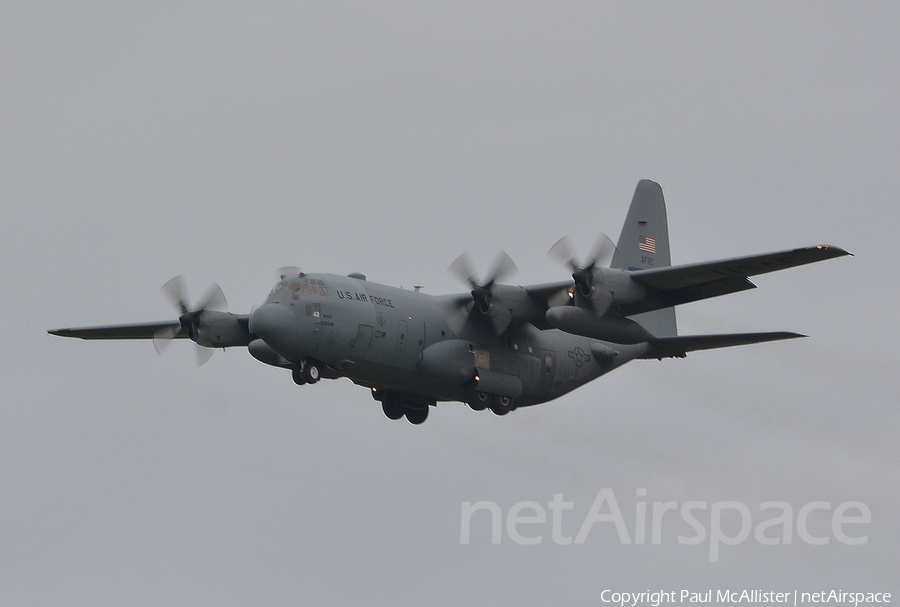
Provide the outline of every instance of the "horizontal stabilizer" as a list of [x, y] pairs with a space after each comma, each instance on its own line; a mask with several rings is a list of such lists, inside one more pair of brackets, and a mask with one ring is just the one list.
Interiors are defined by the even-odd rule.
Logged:
[[694, 335], [660, 338], [650, 341], [651, 348], [639, 358], [650, 359], [657, 359], [673, 357], [680, 358], [685, 357], [687, 352], [782, 340], [806, 337], [805, 335], [791, 332], [759, 332], [755, 333], [745, 333]]

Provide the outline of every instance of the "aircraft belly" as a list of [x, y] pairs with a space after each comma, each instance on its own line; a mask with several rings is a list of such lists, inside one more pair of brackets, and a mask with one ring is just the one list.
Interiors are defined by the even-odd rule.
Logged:
[[390, 365], [369, 360], [362, 360], [346, 369], [345, 373], [348, 378], [356, 384], [367, 387], [374, 387], [384, 391], [395, 391], [418, 396], [437, 401], [462, 401], [464, 397], [464, 392], [460, 383], [449, 379], [436, 378], [425, 374], [415, 369], [405, 369]]

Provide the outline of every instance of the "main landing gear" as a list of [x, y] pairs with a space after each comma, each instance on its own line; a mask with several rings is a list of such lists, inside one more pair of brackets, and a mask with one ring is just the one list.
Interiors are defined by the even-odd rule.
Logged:
[[491, 404], [489, 406], [490, 410], [495, 414], [499, 416], [505, 415], [516, 408], [514, 400], [510, 397], [507, 396], [493, 395]]
[[427, 419], [429, 403], [404, 399], [400, 394], [394, 393], [387, 393], [378, 395], [373, 390], [373, 396], [381, 400], [383, 412], [390, 420], [398, 420], [405, 415], [409, 422], [415, 425], [421, 424]]
[[292, 376], [293, 380], [297, 385], [312, 384], [316, 383], [321, 379], [323, 366], [322, 363], [313, 359], [306, 359], [292, 368]]
[[488, 408], [495, 414], [499, 416], [505, 415], [516, 408], [515, 400], [507, 396], [494, 395], [473, 389], [468, 392], [466, 403], [475, 411], [481, 411]]

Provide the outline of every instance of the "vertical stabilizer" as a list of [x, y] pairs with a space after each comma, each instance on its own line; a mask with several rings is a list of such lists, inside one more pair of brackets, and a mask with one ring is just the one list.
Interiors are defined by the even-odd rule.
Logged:
[[662, 190], [659, 184], [649, 180], [641, 180], [638, 184], [612, 260], [611, 267], [632, 270], [648, 269], [656, 267], [665, 267], [671, 265], [665, 204]]
[[[671, 262], [666, 211], [662, 189], [659, 184], [649, 180], [641, 180], [638, 184], [624, 225], [610, 267], [633, 271], [670, 266]], [[634, 316], [632, 318], [657, 337], [671, 337], [677, 334], [674, 306]]]

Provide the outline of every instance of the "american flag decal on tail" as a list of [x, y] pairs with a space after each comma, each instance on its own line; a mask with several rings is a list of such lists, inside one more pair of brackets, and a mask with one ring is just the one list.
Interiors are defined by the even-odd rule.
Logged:
[[639, 236], [638, 241], [638, 246], [639, 250], [648, 253], [652, 254], [656, 254], [656, 242], [654, 238], [646, 236]]

